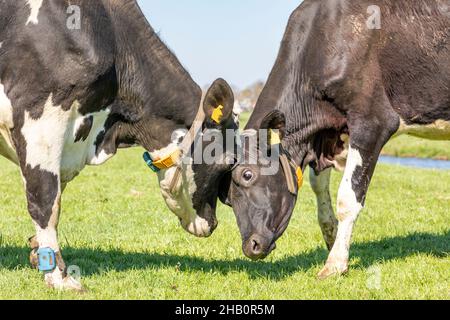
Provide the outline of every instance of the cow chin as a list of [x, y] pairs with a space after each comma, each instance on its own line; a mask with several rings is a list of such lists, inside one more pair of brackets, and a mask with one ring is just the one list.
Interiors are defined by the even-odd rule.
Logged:
[[216, 221], [211, 222], [197, 215], [195, 209], [193, 208], [188, 196], [184, 196], [183, 193], [176, 195], [170, 194], [165, 188], [161, 188], [162, 194], [169, 209], [179, 218], [181, 226], [188, 232], [193, 235], [199, 237], [207, 237], [211, 236], [217, 225]]
[[175, 171], [175, 167], [167, 170], [159, 172], [158, 175], [160, 183], [160, 188], [164, 199], [169, 209], [179, 218], [181, 225], [186, 231], [195, 236], [204, 238], [211, 236], [217, 226], [217, 221], [213, 216], [209, 219], [199, 216], [193, 206], [192, 195], [196, 189], [196, 186], [188, 179], [184, 180], [180, 179], [174, 193], [169, 191], [170, 187], [169, 186], [173, 178]]
[[207, 220], [197, 215], [194, 210], [189, 210], [185, 211], [182, 207], [179, 206], [179, 202], [169, 197], [165, 197], [167, 205], [172, 212], [179, 218], [181, 226], [188, 232], [193, 235], [199, 237], [207, 237], [211, 236], [217, 225], [216, 222], [211, 223]]

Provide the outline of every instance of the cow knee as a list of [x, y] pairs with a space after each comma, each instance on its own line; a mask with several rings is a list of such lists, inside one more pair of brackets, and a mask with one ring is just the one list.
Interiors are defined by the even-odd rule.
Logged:
[[358, 201], [357, 193], [351, 183], [350, 184], [344, 179], [338, 192], [337, 209], [337, 215], [339, 222], [350, 219], [355, 221], [359, 213], [363, 208], [362, 202]]
[[347, 221], [349, 220], [353, 222], [357, 219], [359, 213], [363, 208], [363, 204], [358, 201], [356, 193], [353, 189], [351, 185], [349, 185], [344, 182], [340, 189], [338, 193], [337, 208], [337, 217], [340, 222]]

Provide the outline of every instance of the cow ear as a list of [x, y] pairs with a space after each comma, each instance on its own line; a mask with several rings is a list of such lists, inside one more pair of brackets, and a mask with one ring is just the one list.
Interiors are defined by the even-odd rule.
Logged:
[[262, 121], [261, 124], [260, 129], [267, 130], [267, 142], [271, 145], [280, 144], [283, 139], [285, 138], [286, 134], [286, 119], [284, 113], [278, 110], [274, 110], [267, 115]]
[[207, 92], [205, 96], [203, 106], [206, 117], [206, 123], [211, 127], [221, 128], [223, 126], [233, 117], [234, 97], [233, 91], [226, 81], [222, 79], [217, 79], [212, 85]]

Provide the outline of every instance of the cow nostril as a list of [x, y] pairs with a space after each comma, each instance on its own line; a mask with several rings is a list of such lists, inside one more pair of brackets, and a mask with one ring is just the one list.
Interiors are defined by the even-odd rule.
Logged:
[[255, 261], [263, 259], [273, 250], [273, 244], [269, 245], [268, 239], [258, 235], [252, 235], [247, 241], [243, 242], [243, 250], [245, 255], [249, 258]]
[[254, 254], [260, 254], [261, 252], [261, 246], [256, 240], [252, 240], [252, 250]]

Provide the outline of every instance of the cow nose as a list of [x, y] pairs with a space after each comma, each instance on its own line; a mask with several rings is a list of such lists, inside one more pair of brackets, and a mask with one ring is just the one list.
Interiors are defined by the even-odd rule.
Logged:
[[253, 255], [257, 256], [261, 255], [262, 251], [262, 246], [259, 238], [254, 236], [251, 240], [251, 251]]
[[263, 259], [271, 252], [274, 247], [275, 246], [271, 246], [267, 245], [268, 241], [264, 238], [261, 236], [255, 234], [251, 236], [244, 246], [244, 254], [249, 258], [253, 260], [259, 260]]

